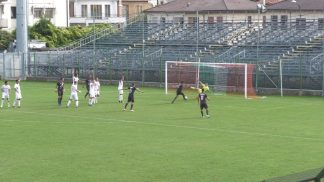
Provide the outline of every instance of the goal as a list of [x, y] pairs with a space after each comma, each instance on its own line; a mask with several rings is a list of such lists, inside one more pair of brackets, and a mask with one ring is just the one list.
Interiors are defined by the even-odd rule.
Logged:
[[252, 97], [256, 95], [255, 90], [253, 86], [253, 78], [254, 66], [253, 64], [235, 63], [206, 63], [192, 62], [170, 61], [166, 61], [165, 66], [165, 93], [168, 94], [168, 89], [176, 88], [178, 84], [182, 81], [184, 82], [184, 87], [199, 87], [199, 81], [204, 83], [208, 83], [209, 89], [213, 92], [223, 94], [242, 94], [246, 98]]

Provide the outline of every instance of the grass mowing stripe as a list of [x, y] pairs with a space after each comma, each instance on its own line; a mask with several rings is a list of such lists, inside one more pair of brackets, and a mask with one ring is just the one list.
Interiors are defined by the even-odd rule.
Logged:
[[[242, 134], [254, 136], [274, 137], [279, 138], [296, 139], [314, 141], [318, 141], [323, 142], [324, 138], [300, 137], [302, 136], [281, 135], [265, 133], [253, 132], [241, 131], [222, 128], [218, 129], [214, 128], [207, 128], [190, 126], [180, 125], [163, 124], [159, 123], [146, 122], [130, 120], [112, 119], [111, 118], [89, 117], [71, 115], [53, 114], [44, 114], [35, 112], [23, 111], [17, 111], [19, 112], [29, 114], [34, 114], [52, 116], [59, 116], [77, 118], [88, 119], [92, 119], [106, 121], [111, 121], [111, 122], [108, 123], [113, 123], [112, 121], [113, 121], [121, 123], [134, 123], [148, 125], [157, 126], [170, 127], [181, 128], [198, 130], [211, 131], [215, 131], [225, 133], [238, 134]], [[91, 121], [92, 123], [97, 121]], [[83, 122], [86, 123], [91, 123], [89, 122]]]

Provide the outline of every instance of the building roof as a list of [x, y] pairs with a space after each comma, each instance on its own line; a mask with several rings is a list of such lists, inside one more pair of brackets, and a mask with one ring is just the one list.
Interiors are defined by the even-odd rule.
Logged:
[[194, 12], [198, 10], [199, 11], [233, 11], [256, 10], [256, 7], [258, 3], [253, 1], [247, 0], [175, 0], [168, 3], [147, 10], [144, 12]]
[[268, 10], [299, 10], [299, 6], [300, 8], [300, 10], [323, 10], [324, 12], [324, 0], [296, 0], [296, 3], [291, 2], [291, 0], [286, 0], [281, 2], [280, 2], [267, 7]]
[[[262, 0], [203, 0], [175, 0], [168, 3], [146, 10], [144, 11], [149, 13], [160, 12], [167, 12], [171, 13], [182, 12], [211, 11], [255, 11], [257, 4], [262, 2]], [[267, 8], [269, 10], [299, 10], [299, 5], [301, 10], [315, 10], [313, 11], [323, 10], [324, 14], [324, 0], [296, 0], [297, 3], [294, 3], [289, 0], [266, 0]]]

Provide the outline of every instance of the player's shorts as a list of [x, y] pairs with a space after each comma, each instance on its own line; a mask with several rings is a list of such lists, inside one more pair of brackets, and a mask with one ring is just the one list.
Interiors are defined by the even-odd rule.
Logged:
[[176, 95], [184, 95], [183, 92], [177, 92]]
[[96, 95], [94, 91], [90, 91], [89, 94], [90, 98], [95, 98]]
[[22, 99], [22, 95], [20, 94], [16, 94], [15, 97], [16, 100], [18, 100]]
[[206, 109], [208, 109], [208, 105], [206, 103], [202, 103], [201, 102], [200, 107], [201, 110], [205, 108]]
[[78, 94], [71, 94], [70, 96], [70, 100], [74, 100], [77, 101], [78, 99]]
[[9, 99], [9, 94], [7, 93], [2, 93], [2, 99], [7, 99], [5, 98]]
[[129, 95], [128, 98], [128, 102], [134, 102], [134, 96], [133, 95]]
[[118, 89], [119, 95], [123, 95], [123, 90], [121, 88], [119, 91]]

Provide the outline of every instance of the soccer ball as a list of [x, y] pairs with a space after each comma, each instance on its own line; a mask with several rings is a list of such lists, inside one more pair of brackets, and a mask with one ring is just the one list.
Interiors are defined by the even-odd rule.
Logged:
[[185, 97], [186, 101], [188, 98], [186, 95]]

